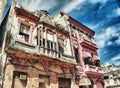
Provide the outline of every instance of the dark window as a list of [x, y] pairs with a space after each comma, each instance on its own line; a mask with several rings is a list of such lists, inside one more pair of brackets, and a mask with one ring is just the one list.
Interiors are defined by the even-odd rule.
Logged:
[[29, 38], [30, 30], [30, 26], [25, 25], [21, 23], [19, 34], [20, 36], [21, 34], [21, 36], [24, 40], [25, 42], [29, 42]]
[[64, 45], [64, 40], [62, 39], [58, 39], [58, 48], [60, 53], [64, 53], [64, 48], [63, 43]]
[[81, 88], [83, 88], [83, 86], [78, 87]]
[[90, 35], [88, 35], [88, 38], [91, 39], [93, 37]]
[[59, 52], [62, 53], [64, 53], [64, 49], [61, 45], [61, 44], [58, 43]]
[[20, 32], [19, 34], [23, 37], [25, 42], [29, 42], [29, 35], [28, 35], [24, 33]]
[[59, 84], [59, 88], [70, 88], [71, 84], [71, 80], [69, 79], [59, 78], [58, 80]]
[[[38, 41], [38, 39], [37, 39], [37, 43], [39, 46], [45, 47], [45, 39], [42, 38], [40, 38], [40, 41]], [[38, 42], [40, 42], [38, 43]]]
[[75, 48], [74, 46], [74, 51], [76, 62], [79, 62], [79, 57], [78, 48]]
[[26, 88], [27, 82], [27, 73], [23, 72], [14, 71], [13, 74], [13, 79], [12, 88], [18, 88], [16, 87], [22, 88]]
[[56, 49], [56, 45], [55, 42], [53, 42], [49, 40], [47, 40], [47, 48], [51, 50], [55, 50]]
[[40, 46], [42, 46], [42, 42], [40, 38], [40, 44], [39, 42]]
[[89, 65], [93, 65], [93, 63], [90, 58], [91, 57], [88, 57], [84, 58], [84, 62], [85, 66], [87, 63]]
[[43, 39], [43, 47], [45, 47], [45, 39]]
[[47, 48], [50, 49], [50, 41], [47, 40]]
[[54, 50], [54, 44], [55, 43], [51, 42], [51, 49]]

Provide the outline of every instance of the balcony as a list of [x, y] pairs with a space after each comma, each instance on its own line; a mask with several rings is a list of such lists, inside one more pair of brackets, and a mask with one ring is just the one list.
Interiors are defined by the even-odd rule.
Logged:
[[96, 50], [97, 49], [98, 49], [96, 44], [89, 39], [83, 37], [81, 40], [81, 45], [86, 46], [90, 48], [92, 48]]
[[103, 71], [101, 67], [97, 67], [92, 65], [85, 65], [85, 71], [88, 72], [86, 71], [91, 72], [103, 73]]
[[120, 80], [118, 78], [117, 80], [113, 79], [107, 79], [106, 82], [107, 82], [106, 86], [109, 88], [116, 88], [120, 87]]
[[50, 48], [40, 47], [38, 53], [40, 55], [44, 55], [49, 57], [53, 59], [60, 58], [61, 57], [59, 52], [58, 52], [54, 50], [48, 49]]
[[73, 56], [68, 55], [64, 54], [60, 54], [60, 60], [64, 62], [76, 64], [76, 61]]
[[[60, 61], [69, 63], [76, 64], [76, 62], [73, 56], [68, 55], [64, 54], [63, 54], [59, 52], [58, 51], [43, 47], [36, 45], [34, 45], [28, 42], [26, 42], [20, 39], [12, 39], [10, 45], [11, 48], [16, 49], [19, 51], [19, 50], [23, 52], [24, 54], [24, 52], [32, 55], [38, 55], [43, 57], [47, 57], [51, 59], [51, 60], [55, 59]], [[14, 53], [16, 54], [20, 52], [15, 51]], [[20, 53], [19, 57], [21, 55]]]
[[48, 48], [40, 47], [39, 53], [37, 54], [42, 55], [44, 55], [50, 57], [51, 59], [55, 59], [65, 62], [72, 63], [76, 63], [74, 58], [75, 57], [64, 54], [61, 54], [60, 52], [53, 50], [52, 50]]

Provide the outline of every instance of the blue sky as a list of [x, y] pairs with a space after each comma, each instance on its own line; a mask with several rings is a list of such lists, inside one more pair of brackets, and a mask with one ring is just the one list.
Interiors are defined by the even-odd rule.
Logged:
[[105, 63], [113, 63], [117, 65], [120, 65], [120, 0], [17, 0], [21, 5], [31, 10], [39, 10], [41, 9], [46, 10], [53, 16], [59, 12], [60, 11], [62, 11], [68, 14], [78, 21], [96, 32], [95, 39], [95, 40], [97, 44], [99, 49], [98, 52], [102, 62]]

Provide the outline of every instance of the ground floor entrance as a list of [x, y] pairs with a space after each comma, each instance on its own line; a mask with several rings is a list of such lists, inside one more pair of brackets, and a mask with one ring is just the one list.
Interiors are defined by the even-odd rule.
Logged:
[[22, 88], [26, 88], [27, 82], [27, 73], [23, 72], [14, 71], [13, 74], [12, 88], [18, 88], [16, 87]]
[[48, 76], [44, 76], [40, 75], [39, 78], [39, 88], [48, 88], [50, 84], [50, 77]]
[[59, 88], [72, 88], [70, 87], [71, 83], [71, 80], [70, 79], [60, 78], [58, 80], [59, 84]]

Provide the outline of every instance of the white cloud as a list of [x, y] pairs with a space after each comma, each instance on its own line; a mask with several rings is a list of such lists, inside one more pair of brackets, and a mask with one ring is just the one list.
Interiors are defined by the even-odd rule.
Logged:
[[65, 6], [62, 10], [63, 11], [67, 13], [71, 12], [73, 10], [79, 5], [85, 1], [86, 0], [73, 0]]
[[112, 41], [108, 41], [106, 45], [109, 46], [113, 44], [113, 42]]
[[120, 54], [118, 54], [118, 55], [112, 58], [111, 61], [112, 62], [113, 61], [120, 60]]
[[118, 62], [119, 61], [115, 62], [115, 65], [120, 66], [120, 61]]
[[111, 37], [116, 36], [116, 32], [118, 31], [114, 30], [114, 28], [110, 27], [108, 28], [100, 34], [99, 34], [95, 36], [96, 40], [96, 42], [99, 48], [102, 48], [106, 46], [107, 45], [112, 45], [112, 42], [109, 41]]
[[53, 0], [48, 0], [50, 1], [44, 0], [45, 1], [41, 0], [25, 0], [24, 2], [21, 0], [16, 0], [19, 1], [22, 5], [23, 6], [28, 9], [33, 10], [40, 10], [40, 9], [44, 10], [48, 10], [54, 7], [57, 3]]
[[101, 3], [105, 4], [108, 0], [89, 0], [89, 2], [93, 3], [91, 4]]
[[120, 54], [119, 54], [117, 55], [110, 60], [109, 63], [114, 63], [112, 64], [119, 65], [120, 67], [120, 61], [117, 60], [120, 60]]
[[118, 45], [120, 45], [120, 35], [119, 38], [114, 42]]
[[116, 14], [119, 15], [120, 15], [120, 10], [119, 6], [116, 10]]
[[116, 7], [118, 8], [113, 9], [107, 16], [108, 20], [109, 19], [113, 17], [117, 17], [120, 16], [120, 7]]

